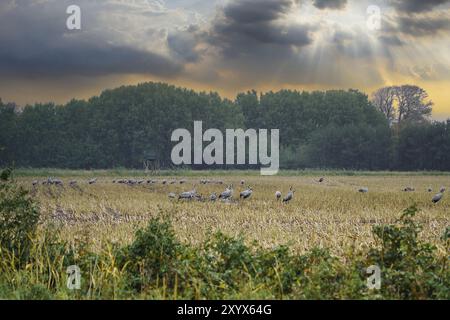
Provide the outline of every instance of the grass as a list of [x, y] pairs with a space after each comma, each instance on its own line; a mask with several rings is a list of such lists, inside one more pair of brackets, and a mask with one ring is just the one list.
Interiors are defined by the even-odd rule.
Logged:
[[[260, 176], [260, 170], [189, 170], [185, 169], [171, 170], [161, 170], [154, 172], [149, 172], [145, 173], [141, 170], [120, 168], [104, 170], [94, 169], [96, 170], [73, 170], [53, 168], [43, 168], [39, 169], [33, 168], [19, 168], [14, 171], [15, 176], [20, 177], [46, 177], [50, 176], [67, 177], [131, 177], [154, 176], [179, 177], [183, 176], [190, 177], [250, 176]], [[411, 172], [389, 171], [366, 171], [344, 170], [328, 170], [304, 169], [302, 170], [280, 170], [277, 176], [287, 177], [292, 176], [445, 176], [450, 177], [450, 172], [434, 171], [417, 171]]]
[[[368, 262], [367, 253], [380, 245], [373, 233], [375, 226], [396, 224], [404, 209], [414, 204], [419, 208], [414, 220], [423, 227], [418, 239], [435, 247], [435, 260], [448, 258], [448, 242], [442, 241], [442, 233], [449, 227], [450, 199], [446, 196], [437, 204], [431, 203], [431, 197], [443, 186], [450, 186], [450, 179], [447, 174], [367, 173], [320, 171], [283, 172], [277, 177], [262, 177], [253, 171], [243, 172], [160, 172], [166, 175], [151, 177], [160, 181], [186, 178], [186, 184], [123, 185], [113, 184], [112, 180], [121, 177], [146, 177], [141, 171], [120, 170], [106, 171], [29, 170], [21, 169], [14, 172], [16, 183], [28, 190], [39, 205], [41, 221], [34, 247], [40, 258], [32, 276], [42, 277], [43, 270], [55, 269], [51, 280], [44, 276], [44, 288], [59, 287], [62, 291], [50, 293], [52, 298], [274, 298], [377, 298], [376, 294], [365, 292], [360, 263]], [[211, 191], [220, 193], [227, 184], [234, 183], [236, 196], [241, 189], [240, 180], [253, 187], [254, 193], [249, 200], [230, 203], [169, 200], [168, 193], [191, 190], [195, 184], [199, 193], [207, 197]], [[64, 269], [68, 248], [75, 250], [75, 260], [89, 268], [92, 288], [85, 288], [80, 297], [64, 290]], [[51, 253], [58, 266], [41, 257], [49, 256], [47, 239], [49, 228], [55, 228], [53, 243], [64, 243], [65, 253]], [[47, 176], [60, 177], [65, 183], [64, 187], [38, 185], [34, 189], [30, 182]], [[167, 261], [144, 252], [167, 236], [168, 242], [154, 250], [161, 253], [162, 248], [173, 248], [163, 257], [173, 257]], [[275, 200], [274, 191], [288, 192], [290, 185], [296, 190], [294, 200], [287, 205]], [[28, 282], [9, 269], [12, 274], [15, 290], [7, 289], [8, 294], [13, 292], [23, 299], [20, 281]], [[398, 293], [386, 295], [380, 298], [433, 298], [422, 291], [412, 296]], [[204, 177], [223, 180], [224, 184], [199, 185], [199, 180]], [[153, 267], [162, 261], [166, 261], [168, 270], [177, 269], [175, 273], [161, 271], [165, 266]], [[70, 188], [67, 182], [72, 179], [77, 179], [79, 188]], [[86, 181], [94, 176], [99, 178], [96, 184], [90, 186]], [[405, 186], [415, 187], [416, 192], [402, 192]], [[370, 188], [366, 195], [357, 191], [362, 186]], [[332, 289], [337, 277], [345, 282]], [[265, 272], [270, 280], [267, 284], [260, 278]], [[300, 277], [306, 270], [313, 270], [307, 278]], [[34, 279], [32, 283], [42, 285], [43, 279]], [[427, 259], [424, 265], [440, 265]], [[129, 289], [130, 283], [134, 283], [139, 289]], [[323, 184], [316, 181], [321, 176], [325, 177]], [[175, 260], [186, 261], [181, 265], [175, 264]], [[448, 276], [447, 265], [441, 271]], [[180, 289], [175, 282], [184, 282]], [[290, 260], [299, 262], [294, 266], [290, 264]], [[426, 192], [431, 185], [434, 193]], [[207, 279], [202, 278], [201, 273], [209, 275]], [[309, 283], [297, 283], [300, 278]], [[164, 232], [155, 238], [162, 227]], [[157, 223], [164, 215], [163, 224]], [[153, 279], [149, 283], [141, 279]], [[235, 284], [243, 285], [236, 289]]]

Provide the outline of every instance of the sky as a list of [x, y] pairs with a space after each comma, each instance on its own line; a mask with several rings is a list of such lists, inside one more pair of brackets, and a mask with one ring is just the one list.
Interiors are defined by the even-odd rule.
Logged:
[[[65, 103], [73, 98], [84, 99], [100, 94], [102, 90], [148, 81], [160, 81], [197, 90], [216, 91], [227, 98], [234, 98], [237, 93], [253, 89], [260, 92], [283, 89], [310, 90], [343, 89], [359, 89], [369, 95], [378, 88], [391, 85], [413, 84], [425, 88], [434, 104], [433, 117], [439, 121], [450, 117], [450, 0], [169, 0], [0, 0], [0, 98], [5, 102], [14, 102], [21, 105], [43, 102]], [[81, 10], [81, 30], [69, 30], [65, 24], [70, 15], [65, 12], [70, 5], [77, 5]]]

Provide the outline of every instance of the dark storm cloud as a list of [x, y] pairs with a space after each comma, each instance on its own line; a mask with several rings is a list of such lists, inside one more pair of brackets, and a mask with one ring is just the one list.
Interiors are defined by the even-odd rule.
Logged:
[[313, 0], [313, 4], [316, 8], [321, 9], [341, 9], [345, 8], [347, 4], [347, 0]]
[[415, 13], [424, 12], [428, 11], [433, 10], [434, 7], [444, 4], [450, 3], [450, 0], [392, 0], [394, 6], [398, 11], [408, 13]]
[[0, 73], [18, 76], [22, 75], [27, 76], [69, 76], [77, 75], [96, 76], [121, 73], [126, 74], [151, 74], [168, 77], [176, 75], [181, 71], [181, 67], [163, 56], [149, 52], [122, 46], [114, 46], [102, 43], [85, 43], [81, 44], [79, 43], [67, 43], [55, 47], [47, 46], [42, 49], [33, 51], [33, 47], [24, 47], [23, 49], [29, 51], [24, 55], [20, 52], [15, 52], [10, 49], [0, 49]]
[[390, 46], [405, 46], [409, 44], [417, 38], [431, 38], [438, 35], [447, 36], [450, 29], [450, 19], [448, 15], [448, 9], [441, 10], [437, 10], [422, 13], [408, 14], [408, 15], [396, 13], [387, 14], [383, 16], [382, 25], [382, 32], [379, 33], [378, 39], [384, 44]]
[[[212, 66], [220, 75], [217, 83], [228, 88], [241, 87], [253, 87], [269, 83], [294, 85], [307, 84], [350, 86], [365, 84], [372, 85], [381, 81], [380, 74], [370, 62], [364, 62], [348, 68], [342, 68], [342, 63], [349, 61], [371, 59], [373, 55], [370, 50], [369, 37], [358, 32], [333, 32], [335, 26], [328, 26], [320, 21], [316, 24], [302, 22], [302, 7], [299, 1], [279, 0], [235, 0], [222, 7], [209, 26], [198, 33], [206, 49], [213, 62], [202, 70], [210, 70]], [[318, 55], [315, 41], [322, 32], [321, 50]], [[358, 74], [365, 74], [364, 80], [359, 79]]]
[[407, 16], [399, 16], [398, 19], [398, 30], [403, 33], [409, 35], [418, 37], [435, 35], [442, 31], [446, 31], [450, 30], [450, 19], [445, 16], [420, 16], [422, 17], [414, 16], [415, 17]]
[[193, 63], [199, 61], [201, 57], [202, 51], [197, 49], [197, 45], [200, 41], [199, 36], [199, 28], [196, 26], [190, 26], [185, 30], [183, 30], [168, 34], [167, 41], [168, 46], [175, 58], [185, 62]]
[[220, 49], [225, 57], [233, 57], [255, 53], [254, 59], [258, 59], [259, 55], [272, 51], [274, 60], [278, 55], [277, 51], [282, 55], [292, 51], [294, 47], [298, 48], [306, 46], [312, 42], [311, 32], [313, 28], [307, 25], [291, 22], [289, 23], [284, 21], [283, 17], [289, 13], [295, 6], [298, 1], [282, 0], [241, 0], [232, 2], [223, 9], [205, 36], [208, 43], [213, 46]]
[[101, 28], [96, 28], [89, 17], [100, 12], [91, 11], [96, 7], [81, 12], [86, 19], [82, 20], [82, 31], [69, 31], [66, 27], [66, 20], [68, 16], [65, 12], [68, 5], [74, 1], [61, 1], [45, 3], [40, 3], [33, 1], [15, 1], [7, 10], [0, 12], [0, 74], [16, 76], [36, 76], [49, 77], [63, 75], [69, 76], [84, 75], [95, 76], [113, 74], [129, 74], [133, 73], [150, 74], [166, 77], [171, 77], [182, 71], [181, 65], [162, 55], [144, 50], [134, 46], [112, 41], [105, 36]]
[[262, 23], [275, 20], [279, 18], [284, 14], [288, 12], [297, 1], [287, 0], [236, 0], [228, 4], [223, 10], [224, 14], [228, 19], [242, 24], [249, 23]]

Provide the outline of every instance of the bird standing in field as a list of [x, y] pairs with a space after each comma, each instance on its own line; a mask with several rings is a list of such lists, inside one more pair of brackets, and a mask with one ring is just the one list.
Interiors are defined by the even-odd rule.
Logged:
[[441, 192], [437, 194], [432, 198], [432, 202], [436, 204], [437, 203], [442, 200], [444, 193], [445, 189], [444, 187], [444, 190]]
[[90, 180], [87, 182], [91, 185], [96, 183], [97, 182], [97, 178], [94, 178]]
[[444, 193], [446, 190], [446, 188], [445, 187], [441, 187], [440, 189], [440, 193]]
[[293, 186], [291, 186], [289, 191], [285, 198], [283, 198], [283, 203], [287, 203], [293, 199], [294, 193], [295, 192], [292, 187]]
[[276, 199], [279, 200], [281, 199], [282, 195], [283, 194], [279, 191], [276, 191], [275, 194]]
[[317, 181], [320, 183], [324, 182], [324, 178], [322, 177]]
[[360, 188], [358, 191], [358, 192], [363, 193], [368, 193], [369, 191], [370, 190], [366, 187], [362, 187], [364, 188]]
[[246, 187], [248, 188], [240, 193], [240, 198], [245, 199], [249, 199], [247, 198], [251, 197], [252, 193], [252, 188], [250, 187]]
[[214, 201], [213, 202], [217, 200], [217, 196], [215, 192], [213, 192], [210, 196], [210, 201]]
[[176, 194], [172, 192], [168, 194], [168, 197], [171, 199], [175, 199], [176, 198]]
[[38, 180], [34, 180], [32, 183], [33, 187], [34, 186], [38, 185], [39, 181]]
[[232, 198], [233, 192], [233, 185], [231, 185], [227, 187], [226, 190], [219, 195], [219, 199], [228, 199]]
[[195, 198], [197, 194], [195, 187], [194, 188], [193, 190], [181, 193], [178, 197], [179, 201], [181, 199], [190, 199], [188, 200]]

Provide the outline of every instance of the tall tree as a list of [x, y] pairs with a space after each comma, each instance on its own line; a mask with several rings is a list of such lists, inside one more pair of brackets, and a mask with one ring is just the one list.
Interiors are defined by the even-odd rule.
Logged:
[[433, 103], [432, 101], [428, 100], [428, 96], [427, 92], [423, 89], [417, 86], [411, 85], [404, 85], [399, 87], [395, 87], [395, 94], [398, 104], [398, 111], [397, 120], [400, 125], [403, 121], [411, 123], [420, 123], [427, 122], [430, 115], [431, 115]]
[[10, 103], [5, 105], [0, 98], [0, 166], [10, 164], [16, 157], [16, 147], [15, 140], [17, 132], [17, 127], [16, 129], [17, 121], [16, 106]]
[[372, 94], [372, 104], [381, 112], [385, 115], [389, 123], [391, 124], [395, 122], [399, 125], [405, 122], [418, 124], [428, 122], [430, 116], [432, 111], [433, 102], [428, 99], [428, 95], [426, 91], [418, 86], [410, 85], [404, 85], [400, 86], [394, 86], [381, 88]]
[[384, 87], [379, 89], [372, 94], [372, 102], [377, 109], [385, 115], [390, 125], [394, 120], [396, 116], [396, 112], [394, 104], [396, 95], [395, 87]]

